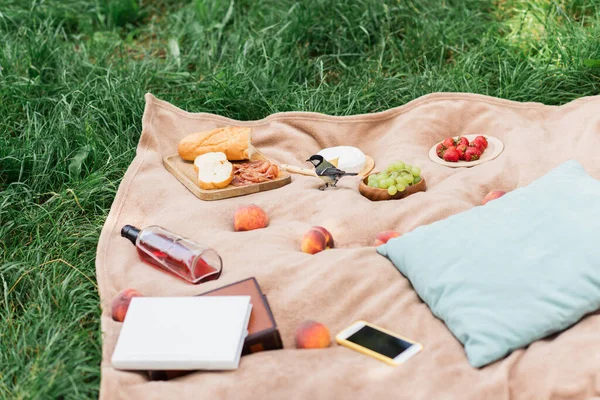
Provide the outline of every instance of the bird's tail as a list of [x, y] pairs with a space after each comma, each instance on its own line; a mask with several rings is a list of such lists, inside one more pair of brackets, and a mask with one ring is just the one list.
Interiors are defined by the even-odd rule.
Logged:
[[344, 176], [355, 176], [359, 174], [357, 173], [346, 173], [348, 172], [344, 173]]

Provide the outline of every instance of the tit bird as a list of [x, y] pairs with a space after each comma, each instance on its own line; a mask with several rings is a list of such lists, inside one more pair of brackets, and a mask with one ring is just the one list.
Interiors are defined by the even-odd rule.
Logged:
[[327, 161], [320, 155], [314, 155], [305, 161], [310, 162], [314, 165], [316, 175], [322, 179], [325, 183], [325, 186], [319, 188], [320, 190], [324, 190], [330, 186], [336, 187], [336, 185], [339, 179], [344, 176], [355, 176], [359, 174], [355, 173], [348, 173], [337, 168], [332, 164]]

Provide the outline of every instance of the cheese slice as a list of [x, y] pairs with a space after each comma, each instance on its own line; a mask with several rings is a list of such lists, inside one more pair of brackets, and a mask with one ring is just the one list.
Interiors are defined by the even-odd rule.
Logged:
[[207, 190], [223, 188], [229, 185], [229, 184], [233, 179], [233, 166], [227, 159], [226, 155], [221, 152], [210, 152], [196, 157], [194, 164], [194, 168], [198, 175], [198, 180], [200, 187]]

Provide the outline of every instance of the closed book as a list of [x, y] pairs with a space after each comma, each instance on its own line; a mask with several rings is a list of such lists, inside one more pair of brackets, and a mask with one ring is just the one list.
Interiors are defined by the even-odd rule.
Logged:
[[[248, 325], [248, 334], [245, 338], [241, 355], [245, 355], [255, 353], [262, 351], [282, 349], [283, 343], [268, 301], [255, 278], [253, 277], [198, 295], [201, 296], [250, 296], [250, 301], [252, 305], [252, 309]], [[151, 380], [166, 380], [187, 374], [188, 371], [167, 370], [158, 371], [149, 371]]]
[[134, 297], [131, 302], [112, 356], [112, 365], [117, 369], [132, 370], [232, 370], [238, 367], [251, 312], [250, 296], [223, 296], [219, 297]]

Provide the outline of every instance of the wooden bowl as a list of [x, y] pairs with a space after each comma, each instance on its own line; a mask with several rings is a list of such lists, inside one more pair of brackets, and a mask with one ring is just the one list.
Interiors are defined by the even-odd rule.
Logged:
[[367, 185], [368, 179], [367, 175], [359, 184], [359, 192], [365, 197], [372, 201], [376, 201], [395, 200], [404, 198], [412, 194], [426, 190], [426, 183], [425, 178], [421, 175], [421, 181], [414, 185], [407, 186], [405, 190], [401, 192], [397, 192], [394, 196], [389, 195], [387, 189], [375, 188]]

